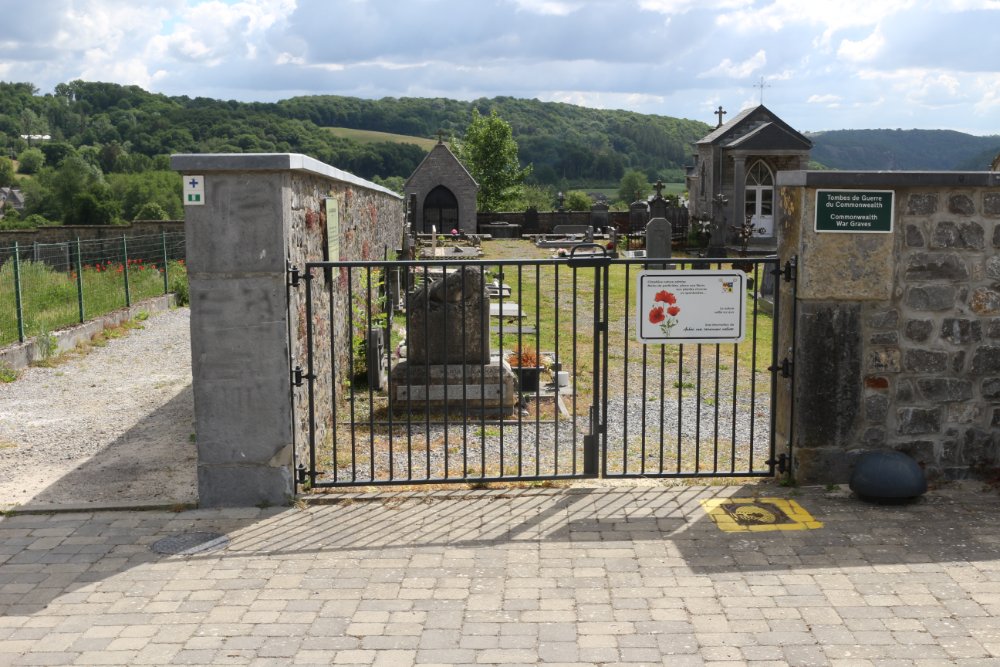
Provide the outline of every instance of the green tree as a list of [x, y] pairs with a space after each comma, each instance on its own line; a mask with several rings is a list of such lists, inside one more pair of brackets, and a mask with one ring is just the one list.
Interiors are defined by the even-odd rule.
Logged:
[[0, 187], [7, 187], [13, 185], [15, 182], [15, 173], [11, 159], [0, 157]]
[[517, 198], [517, 188], [531, 172], [531, 166], [521, 168], [518, 159], [518, 148], [513, 136], [511, 126], [492, 110], [488, 117], [481, 116], [477, 108], [473, 108], [471, 122], [466, 131], [463, 140], [457, 143], [457, 156], [465, 165], [479, 185], [477, 204], [478, 210], [486, 212], [504, 210]]
[[45, 155], [39, 148], [29, 148], [20, 153], [17, 160], [20, 164], [19, 171], [25, 174], [36, 174], [41, 169], [45, 162]]
[[565, 194], [564, 209], [571, 211], [589, 211], [593, 203], [589, 195], [583, 191], [577, 190], [571, 190]]
[[650, 185], [644, 172], [633, 168], [625, 173], [620, 182], [618, 196], [621, 201], [627, 204], [637, 200], [645, 198], [650, 190]]
[[158, 204], [154, 202], [150, 202], [140, 207], [134, 216], [133, 220], [168, 220], [169, 217], [166, 211]]
[[549, 211], [553, 209], [554, 194], [552, 188], [548, 186], [538, 185], [523, 185], [518, 190], [517, 198], [512, 202], [511, 211], [521, 211], [531, 208], [541, 211]]

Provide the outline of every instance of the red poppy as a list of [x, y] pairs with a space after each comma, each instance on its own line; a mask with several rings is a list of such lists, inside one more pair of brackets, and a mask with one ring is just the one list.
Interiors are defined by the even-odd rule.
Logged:
[[671, 316], [675, 316], [680, 312], [680, 308], [677, 306], [673, 305], [667, 308], [667, 313]]
[[677, 299], [674, 294], [666, 290], [662, 290], [657, 293], [654, 300], [657, 302], [663, 302], [669, 304], [675, 304]]
[[653, 324], [658, 324], [665, 319], [663, 308], [662, 306], [656, 306], [650, 310], [649, 315], [649, 321]]

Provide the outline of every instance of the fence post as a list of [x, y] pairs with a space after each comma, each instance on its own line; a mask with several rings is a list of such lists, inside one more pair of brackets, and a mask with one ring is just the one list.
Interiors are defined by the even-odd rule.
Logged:
[[81, 324], [85, 322], [85, 314], [83, 290], [82, 271], [81, 246], [81, 240], [77, 236], [76, 243], [76, 249], [75, 260], [77, 280], [79, 318]]
[[130, 288], [129, 285], [129, 269], [126, 237], [123, 233], [122, 242], [124, 261], [124, 266], [123, 273], [124, 277], [125, 299], [126, 308], [131, 306]]
[[18, 244], [15, 240], [14, 247], [14, 281], [15, 303], [17, 322], [18, 338], [20, 343], [23, 343], [25, 339], [24, 328], [24, 321], [20, 279], [20, 270], [19, 249]]
[[169, 259], [168, 254], [165, 230], [161, 230], [161, 236], [163, 256], [163, 281], [164, 295], [169, 294], [168, 267], [168, 263]]

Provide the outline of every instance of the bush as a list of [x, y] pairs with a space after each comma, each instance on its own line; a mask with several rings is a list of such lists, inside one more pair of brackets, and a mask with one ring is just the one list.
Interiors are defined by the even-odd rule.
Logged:
[[175, 301], [177, 306], [187, 306], [190, 302], [189, 285], [186, 272], [180, 274], [175, 270], [169, 281], [169, 291], [175, 294]]

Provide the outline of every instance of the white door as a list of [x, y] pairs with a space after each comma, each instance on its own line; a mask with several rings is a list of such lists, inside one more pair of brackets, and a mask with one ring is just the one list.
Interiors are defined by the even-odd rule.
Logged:
[[751, 216], [756, 229], [764, 229], [763, 233], [754, 234], [755, 236], [774, 237], [773, 212], [774, 182], [772, 173], [766, 164], [758, 159], [747, 173], [745, 188], [745, 215]]

